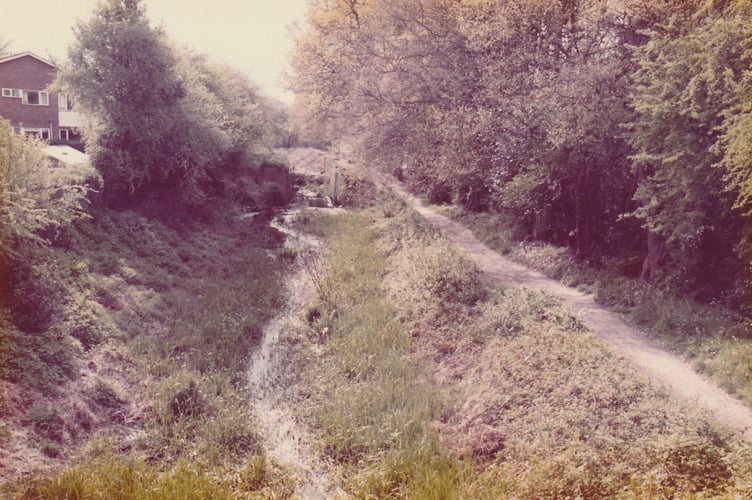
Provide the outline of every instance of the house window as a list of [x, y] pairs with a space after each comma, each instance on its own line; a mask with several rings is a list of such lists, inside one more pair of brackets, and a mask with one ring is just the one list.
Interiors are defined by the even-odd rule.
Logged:
[[65, 141], [69, 140], [69, 133], [68, 129], [60, 129], [59, 132], [60, 136], [60, 140], [65, 140]]
[[24, 128], [23, 131], [24, 135], [31, 137], [33, 137], [44, 140], [48, 140], [50, 137], [50, 129], [44, 128]]
[[66, 111], [73, 111], [73, 99], [65, 94], [61, 93], [58, 96], [58, 109]]
[[48, 93], [45, 91], [38, 91], [24, 90], [22, 93], [22, 100], [23, 104], [28, 105], [41, 105], [48, 106]]
[[21, 135], [22, 131], [22, 128], [20, 127], [13, 127], [13, 133], [16, 135]]
[[21, 90], [17, 89], [3, 88], [2, 91], [2, 96], [5, 97], [17, 97], [15, 98], [21, 97]]

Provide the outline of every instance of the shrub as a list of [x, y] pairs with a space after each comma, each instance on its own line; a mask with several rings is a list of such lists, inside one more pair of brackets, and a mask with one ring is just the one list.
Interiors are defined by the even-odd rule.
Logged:
[[116, 408], [124, 404], [125, 400], [106, 382], [100, 379], [98, 379], [92, 387], [85, 391], [85, 394], [97, 404], [105, 408]]
[[532, 327], [541, 323], [546, 322], [569, 332], [584, 332], [588, 329], [580, 319], [572, 315], [568, 308], [557, 297], [523, 288], [507, 288], [492, 292], [489, 299], [478, 306], [479, 315], [476, 320], [477, 334], [484, 336], [496, 336], [508, 338], [513, 338], [527, 331]]
[[10, 304], [11, 318], [14, 324], [23, 332], [35, 334], [43, 332], [49, 328], [51, 324], [58, 305], [57, 300], [57, 293], [48, 285], [46, 276], [42, 269], [27, 262], [17, 260], [11, 267], [10, 286], [12, 295]]
[[3, 379], [24, 384], [29, 387], [50, 393], [55, 392], [63, 380], [72, 377], [77, 371], [77, 360], [80, 350], [69, 337], [53, 330], [49, 330], [35, 335], [26, 334], [9, 325], [0, 328], [0, 375]]
[[396, 300], [399, 305], [417, 315], [428, 314], [449, 313], [459, 306], [469, 307], [485, 299], [488, 294], [488, 289], [479, 267], [459, 254], [442, 238], [432, 235], [417, 236], [413, 234], [401, 239], [398, 255], [392, 257], [396, 260], [395, 271], [390, 280], [390, 287], [395, 298], [403, 297], [413, 297], [411, 301], [407, 302]]

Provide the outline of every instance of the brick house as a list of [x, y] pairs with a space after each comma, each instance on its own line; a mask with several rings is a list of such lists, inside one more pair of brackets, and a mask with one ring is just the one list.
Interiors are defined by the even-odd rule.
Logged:
[[81, 115], [71, 110], [71, 104], [64, 94], [49, 92], [48, 87], [55, 78], [56, 68], [54, 64], [30, 52], [27, 52], [0, 58], [0, 117], [9, 121], [15, 134], [33, 135], [54, 144], [81, 145], [80, 128], [82, 124]]

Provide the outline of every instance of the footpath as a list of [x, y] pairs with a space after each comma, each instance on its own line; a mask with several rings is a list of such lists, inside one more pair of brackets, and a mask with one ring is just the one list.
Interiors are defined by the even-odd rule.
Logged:
[[592, 296], [568, 287], [537, 272], [509, 260], [480, 242], [467, 227], [446, 217], [423, 205], [421, 201], [407, 192], [399, 183], [382, 177], [378, 182], [384, 184], [431, 223], [440, 229], [449, 241], [475, 262], [497, 283], [504, 286], [521, 286], [547, 293], [563, 300], [587, 325], [596, 335], [604, 341], [618, 354], [627, 359], [656, 382], [663, 385], [673, 395], [705, 411], [717, 421], [730, 427], [748, 441], [752, 442], [752, 410], [711, 381], [696, 373], [684, 359], [669, 352], [655, 340], [648, 337], [646, 333], [629, 324], [620, 316], [607, 310], [595, 302]]

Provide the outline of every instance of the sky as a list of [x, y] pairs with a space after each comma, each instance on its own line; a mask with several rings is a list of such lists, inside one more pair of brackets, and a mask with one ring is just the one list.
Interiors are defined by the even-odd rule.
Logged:
[[[308, 0], [141, 0], [152, 26], [162, 26], [171, 40], [208, 56], [215, 62], [229, 64], [245, 73], [260, 86], [264, 94], [290, 103], [293, 95], [284, 89], [280, 77], [292, 48], [291, 24], [303, 21]], [[73, 38], [72, 29], [79, 20], [87, 20], [99, 0], [0, 0], [0, 5], [5, 4], [0, 11], [0, 38], [11, 42], [8, 48], [10, 53], [30, 51], [42, 57], [64, 60]]]

